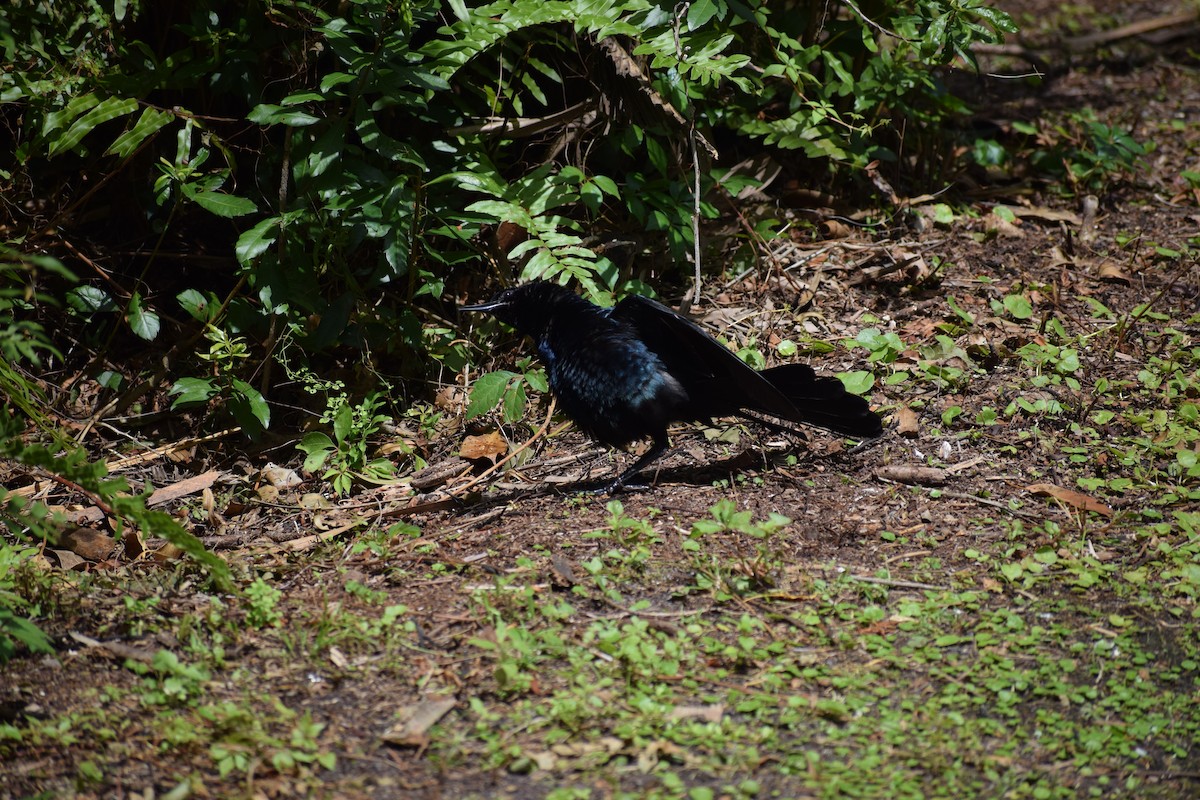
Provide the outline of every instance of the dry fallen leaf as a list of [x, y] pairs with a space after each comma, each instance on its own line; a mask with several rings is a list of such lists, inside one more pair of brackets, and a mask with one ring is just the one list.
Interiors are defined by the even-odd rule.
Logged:
[[201, 504], [206, 514], [209, 528], [211, 533], [218, 534], [224, 534], [226, 527], [226, 522], [223, 516], [216, 508], [216, 499], [214, 494], [210, 488], [207, 487], [202, 490], [202, 495]]
[[155, 562], [165, 564], [181, 559], [185, 553], [179, 547], [173, 544], [166, 543], [151, 554]]
[[820, 228], [826, 240], [846, 238], [852, 235], [855, 231], [849, 226], [837, 220], [825, 220], [821, 223]]
[[349, 661], [343, 652], [338, 647], [334, 646], [329, 649], [329, 657], [331, 662], [339, 669], [346, 669], [349, 665]]
[[68, 635], [73, 639], [88, 648], [95, 648], [105, 652], [117, 659], [130, 659], [145, 663], [153, 663], [156, 651], [151, 649], [138, 647], [115, 641], [100, 641], [71, 630]]
[[382, 740], [392, 745], [420, 747], [427, 743], [426, 732], [458, 703], [455, 697], [436, 697], [434, 698], [424, 698], [415, 706], [403, 710], [398, 714], [404, 719], [383, 734]]
[[917, 413], [911, 409], [906, 407], [901, 407], [896, 411], [897, 431], [898, 435], [908, 438], [916, 438], [919, 434], [919, 418]]
[[105, 559], [112, 553], [116, 546], [116, 540], [112, 537], [99, 531], [89, 528], [80, 527], [63, 536], [58, 543], [63, 548], [68, 549], [87, 560], [99, 562]]
[[67, 571], [86, 566], [86, 560], [70, 550], [58, 549], [49, 549], [46, 551], [57, 559], [59, 566], [62, 570]]
[[1111, 517], [1114, 511], [1108, 506], [1089, 496], [1079, 492], [1052, 484], [1040, 483], [1026, 486], [1026, 490], [1034, 494], [1051, 496], [1075, 508], [1091, 511]]
[[439, 390], [435, 396], [434, 403], [435, 407], [456, 414], [461, 413], [467, 407], [467, 400], [466, 393], [461, 387], [455, 386], [446, 386]]
[[625, 747], [625, 743], [622, 739], [612, 736], [603, 736], [596, 740], [586, 741], [557, 743], [551, 746], [550, 751], [559, 757], [576, 758], [601, 754], [609, 755], [621, 752]]
[[578, 580], [569, 561], [558, 553], [551, 556], [551, 563], [554, 574], [561, 582], [567, 586], [574, 586]]
[[315, 493], [307, 493], [302, 496], [299, 502], [299, 507], [309, 510], [327, 510], [333, 507], [331, 502], [321, 494]]
[[724, 704], [717, 703], [713, 705], [677, 706], [668, 713], [666, 718], [670, 720], [695, 719], [715, 723], [720, 722], [723, 717], [725, 709]]
[[139, 558], [147, 551], [139, 531], [133, 528], [125, 529], [122, 539], [126, 558], [131, 561]]
[[1037, 219], [1053, 223], [1062, 222], [1078, 226], [1082, 221], [1079, 215], [1072, 212], [1042, 207], [1009, 206], [1010, 209], [1016, 217]]
[[1017, 239], [1022, 238], [1026, 235], [1024, 230], [1019, 227], [1020, 219], [1011, 222], [1003, 218], [994, 215], [988, 218], [988, 226], [1000, 237]]
[[1118, 283], [1126, 285], [1130, 285], [1130, 278], [1125, 273], [1119, 264], [1111, 260], [1105, 260], [1101, 261], [1097, 269], [1097, 274], [1100, 280], [1113, 283]]
[[201, 474], [193, 476], [156, 490], [151, 495], [145, 504], [149, 507], [158, 506], [179, 498], [204, 490], [211, 491], [210, 487], [221, 477], [221, 472], [217, 470], [210, 470]]
[[283, 489], [298, 485], [303, 482], [301, 476], [294, 470], [276, 465], [272, 463], [268, 463], [261, 472], [261, 477], [271, 485], [279, 489]]
[[638, 769], [644, 773], [648, 773], [661, 761], [680, 761], [684, 750], [678, 745], [672, 742], [660, 739], [649, 743], [637, 756]]
[[493, 461], [508, 451], [508, 444], [497, 430], [486, 434], [469, 436], [464, 439], [459, 455], [464, 458], [472, 460], [486, 458]]

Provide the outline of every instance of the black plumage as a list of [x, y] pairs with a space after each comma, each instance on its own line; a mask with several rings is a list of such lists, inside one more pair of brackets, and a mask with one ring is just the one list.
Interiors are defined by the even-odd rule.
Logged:
[[532, 338], [546, 367], [549, 385], [564, 412], [587, 434], [606, 445], [621, 447], [639, 439], [650, 438], [653, 446], [607, 487], [614, 492], [669, 448], [667, 425], [677, 421], [702, 421], [724, 416], [741, 416], [775, 428], [788, 428], [783, 423], [814, 425], [856, 438], [873, 438], [882, 434], [882, 423], [863, 398], [848, 393], [838, 378], [817, 376], [808, 366], [793, 363], [757, 372], [691, 321], [655, 301], [631, 295], [610, 308], [599, 307], [557, 284], [539, 281], [503, 290], [487, 302], [463, 309], [489, 313]]

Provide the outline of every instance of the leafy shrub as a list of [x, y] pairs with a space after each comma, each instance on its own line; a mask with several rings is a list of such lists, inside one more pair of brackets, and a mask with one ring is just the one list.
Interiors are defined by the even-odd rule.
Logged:
[[[722, 166], [747, 147], [797, 151], [814, 175], [859, 169], [876, 160], [900, 173], [899, 143], [936, 163], [944, 120], [963, 109], [933, 70], [1014, 29], [1008, 16], [971, 0], [883, 0], [864, 12], [850, 3], [811, 7], [701, 0], [678, 12], [646, 0], [502, 0], [486, 3], [201, 0], [185, 5], [133, 1], [111, 5], [16, 0], [0, 21], [0, 45], [11, 68], [0, 74], [0, 101], [18, 144], [0, 165], [8, 191], [48, 205], [39, 213], [10, 212], [1, 220], [34, 250], [66, 249], [59, 237], [67, 225], [105, 252], [117, 246], [137, 254], [71, 296], [79, 335], [92, 335], [102, 350], [121, 328], [146, 341], [160, 341], [164, 325], [193, 326], [176, 346], [185, 357], [200, 336], [246, 346], [173, 378], [177, 404], [225, 405], [250, 432], [270, 424], [263, 392], [277, 387], [251, 380], [286, 343], [334, 367], [357, 362], [364, 349], [393, 382], [461, 369], [469, 351], [443, 320], [447, 287], [480, 276], [482, 261], [507, 276], [578, 281], [596, 298], [637, 279], [625, 250], [667, 255], [644, 266], [667, 271], [684, 267], [692, 246], [693, 179], [700, 184], [699, 214], [712, 218], [726, 170], [711, 159], [719, 140]], [[195, 320], [174, 322], [164, 297], [177, 297]]]
[[1092, 108], [1069, 111], [1056, 120], [1044, 120], [1037, 124], [1019, 122], [1014, 124], [1015, 131], [1026, 136], [1033, 144], [1028, 158], [1038, 173], [1063, 179], [1064, 187], [1076, 194], [1102, 190], [1116, 180], [1126, 179], [1135, 172], [1139, 163], [1153, 151], [1153, 144], [1144, 144], [1135, 140], [1128, 132], [1100, 121]]
[[53, 648], [47, 635], [25, 616], [29, 603], [15, 591], [16, 575], [39, 552], [34, 548], [13, 546], [6, 542], [0, 542], [0, 664], [10, 660], [16, 652], [16, 643], [24, 644], [31, 652], [52, 652]]

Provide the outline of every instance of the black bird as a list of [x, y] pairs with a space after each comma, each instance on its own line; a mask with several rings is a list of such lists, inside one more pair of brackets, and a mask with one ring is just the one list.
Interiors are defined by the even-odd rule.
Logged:
[[668, 449], [668, 424], [677, 421], [702, 421], [721, 416], [740, 416], [776, 429], [793, 430], [755, 415], [761, 414], [792, 423], [814, 425], [856, 438], [880, 437], [883, 424], [864, 399], [847, 392], [838, 378], [819, 377], [806, 365], [792, 364], [756, 371], [688, 319], [646, 297], [630, 295], [611, 308], [601, 308], [556, 283], [537, 281], [500, 291], [487, 303], [463, 307], [468, 311], [486, 312], [534, 339], [547, 371], [549, 385], [565, 413], [589, 436], [615, 448], [649, 436], [654, 445], [606, 488], [613, 493]]

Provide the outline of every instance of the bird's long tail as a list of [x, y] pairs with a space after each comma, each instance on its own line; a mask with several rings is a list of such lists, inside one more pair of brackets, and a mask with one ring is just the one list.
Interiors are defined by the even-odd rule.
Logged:
[[799, 413], [800, 418], [793, 421], [819, 426], [851, 437], [874, 438], [882, 435], [883, 429], [879, 416], [872, 412], [866, 399], [848, 392], [838, 378], [817, 376], [810, 367], [800, 364], [789, 364], [763, 370], [760, 374], [785, 396]]

